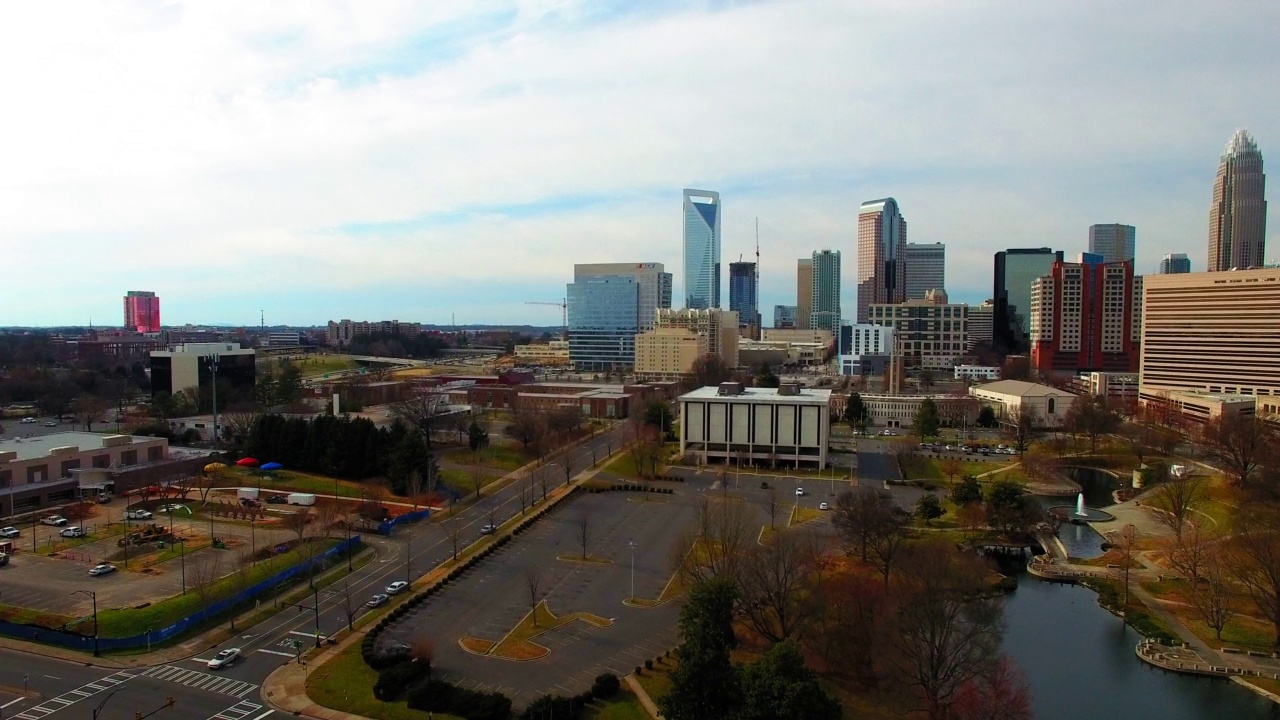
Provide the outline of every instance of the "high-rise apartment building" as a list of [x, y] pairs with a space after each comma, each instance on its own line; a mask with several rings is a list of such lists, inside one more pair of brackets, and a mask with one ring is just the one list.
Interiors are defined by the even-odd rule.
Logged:
[[683, 290], [685, 297], [685, 307], [692, 309], [720, 308], [721, 210], [719, 192], [685, 189], [683, 193], [684, 225], [683, 249], [684, 253]]
[[857, 323], [868, 323], [868, 306], [877, 303], [899, 303], [905, 301], [905, 270], [903, 262], [907, 237], [907, 224], [893, 197], [863, 202], [860, 208], [858, 220], [858, 252]]
[[574, 267], [574, 282], [567, 285], [566, 290], [570, 360], [577, 369], [588, 371], [611, 371], [633, 367], [635, 360], [635, 335], [652, 328], [656, 311], [671, 306], [671, 276], [661, 263], [612, 263], [608, 264], [579, 264]]
[[1169, 392], [1182, 391], [1258, 395], [1258, 412], [1276, 413], [1280, 395], [1280, 327], [1280, 269], [1264, 268], [1232, 272], [1171, 274], [1146, 277], [1141, 343], [1140, 390], [1142, 399], [1152, 401]]
[[905, 299], [923, 299], [928, 291], [934, 289], [945, 290], [945, 245], [939, 242], [930, 244], [909, 243], [905, 245], [904, 262], [905, 268], [904, 275]]
[[1188, 255], [1184, 253], [1172, 253], [1166, 255], [1162, 258], [1159, 270], [1160, 274], [1170, 274], [1191, 273], [1191, 264]]
[[810, 317], [813, 301], [813, 262], [811, 258], [802, 258], [797, 261], [797, 297], [795, 327], [808, 328], [810, 324]]
[[1023, 352], [1028, 348], [1030, 321], [1031, 285], [1036, 279], [1051, 272], [1054, 263], [1063, 261], [1063, 252], [1044, 247], [1011, 249], [995, 253], [993, 301], [995, 305], [993, 319], [993, 344], [1011, 353]]
[[968, 304], [950, 304], [945, 291], [935, 290], [927, 294], [926, 298], [894, 304], [873, 304], [867, 309], [871, 324], [894, 328], [894, 333], [891, 339], [896, 345], [898, 353], [908, 365], [933, 369], [953, 367], [968, 351]]
[[1114, 224], [1094, 224], [1089, 229], [1089, 235], [1088, 252], [1102, 257], [1102, 261], [1107, 263], [1135, 261], [1136, 237], [1136, 227], [1129, 225], [1113, 223]]
[[967, 349], [971, 351], [978, 345], [991, 345], [993, 341], [994, 315], [995, 303], [988, 299], [981, 306], [969, 306], [967, 327], [968, 333], [968, 344]]
[[690, 373], [696, 357], [707, 354], [716, 354], [730, 368], [738, 367], [739, 359], [739, 319], [736, 312], [716, 309], [695, 310], [691, 309], [672, 310], [668, 308], [656, 310], [653, 329], [637, 335], [635, 339], [636, 355], [635, 370], [638, 375], [647, 378], [669, 378]]
[[160, 300], [153, 291], [128, 291], [123, 299], [124, 317], [124, 328], [141, 333], [157, 333], [161, 331], [160, 308]]
[[758, 339], [761, 322], [759, 310], [757, 263], [753, 262], [734, 262], [729, 265], [729, 309], [738, 313], [740, 327], [751, 331], [750, 336]]
[[811, 292], [812, 306], [809, 316], [809, 328], [814, 329], [823, 329], [830, 330], [834, 333], [838, 331], [841, 324], [841, 309], [840, 305], [841, 285], [841, 255], [839, 251], [824, 250], [813, 252], [811, 260], [812, 270], [812, 288]]
[[1031, 292], [1031, 366], [1043, 373], [1075, 374], [1084, 371], [1134, 372], [1138, 369], [1141, 326], [1142, 276], [1134, 277], [1132, 261], [1112, 263], [1101, 262], [1099, 255], [1089, 253], [1081, 256], [1081, 262], [1055, 262], [1050, 272], [1033, 282]]
[[798, 307], [791, 305], [774, 305], [773, 328], [778, 329], [792, 329], [797, 327]]
[[423, 326], [419, 323], [401, 322], [397, 320], [383, 321], [353, 321], [349, 319], [344, 319], [338, 322], [328, 320], [326, 341], [329, 346], [339, 347], [348, 345], [356, 336], [378, 334], [412, 336], [423, 334]]
[[1221, 158], [1214, 185], [1210, 216], [1207, 271], [1211, 272], [1260, 267], [1264, 265], [1266, 216], [1265, 181], [1262, 156], [1253, 137], [1245, 129], [1238, 129], [1229, 142]]

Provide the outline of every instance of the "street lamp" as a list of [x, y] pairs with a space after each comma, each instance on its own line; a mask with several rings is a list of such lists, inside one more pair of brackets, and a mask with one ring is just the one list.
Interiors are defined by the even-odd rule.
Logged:
[[635, 576], [635, 556], [634, 556], [636, 545], [635, 541], [629, 541], [628, 543], [631, 555], [631, 564], [630, 583], [631, 587], [630, 592], [630, 599], [634, 602], [635, 597], [634, 586]]
[[[100, 656], [98, 639], [99, 631], [98, 616], [96, 606], [96, 592], [89, 590], [79, 590], [71, 593], [71, 595], [80, 594], [86, 594], [91, 598], [93, 610], [94, 628], [94, 649], [93, 653], [95, 657]], [[94, 717], [98, 716], [95, 709]]]
[[218, 450], [220, 445], [220, 436], [218, 424], [217, 391], [217, 371], [220, 356], [215, 353], [206, 356], [210, 363], [212, 381], [211, 384], [211, 398], [213, 421], [213, 435], [214, 451]]

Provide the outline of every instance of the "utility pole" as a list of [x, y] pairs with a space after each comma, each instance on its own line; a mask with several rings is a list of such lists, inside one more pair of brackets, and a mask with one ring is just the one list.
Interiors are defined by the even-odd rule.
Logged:
[[[94, 632], [93, 638], [94, 642], [94, 648], [93, 653], [95, 657], [100, 656], [99, 647], [99, 630], [98, 615], [96, 607], [96, 592], [89, 590], [78, 590], [70, 594], [86, 594], [91, 598], [93, 610]], [[98, 716], [95, 709], [94, 717]]]

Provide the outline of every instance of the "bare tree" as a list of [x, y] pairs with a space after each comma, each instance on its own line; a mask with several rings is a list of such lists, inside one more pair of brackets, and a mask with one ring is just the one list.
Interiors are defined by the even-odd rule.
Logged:
[[743, 564], [748, 550], [755, 545], [759, 527], [753, 517], [754, 513], [745, 503], [712, 501], [703, 496], [698, 503], [696, 525], [678, 536], [673, 549], [673, 563], [686, 585], [714, 578], [726, 578], [739, 585]]
[[540, 568], [536, 566], [530, 566], [526, 571], [525, 576], [526, 588], [528, 592], [531, 610], [533, 614], [534, 626], [537, 627], [537, 618], [536, 609], [541, 597], [540, 592], [540, 588], [542, 577]]
[[518, 493], [522, 516], [525, 514], [532, 498], [532, 487], [527, 487], [523, 484], [519, 484]]
[[956, 478], [964, 473], [964, 464], [960, 459], [953, 457], [946, 457], [939, 466], [943, 474], [947, 477], [950, 482], [954, 482]]
[[1204, 478], [1193, 475], [1182, 478], [1171, 479], [1163, 483], [1152, 492], [1147, 504], [1158, 510], [1157, 519], [1172, 530], [1177, 538], [1181, 538], [1190, 514], [1202, 502], [1204, 493]]
[[591, 536], [592, 525], [590, 513], [584, 508], [579, 513], [576, 520], [576, 536], [581, 547], [582, 551], [582, 558], [585, 560], [587, 556], [588, 547]]
[[482, 487], [486, 476], [482, 470], [478, 468], [473, 468], [467, 473], [472, 484], [473, 489], [476, 499], [480, 497]]
[[192, 563], [189, 573], [188, 587], [199, 597], [201, 607], [208, 608], [214, 600], [214, 586], [220, 575], [220, 567], [221, 555], [215, 554], [200, 563]]
[[1124, 439], [1128, 447], [1140, 466], [1144, 464], [1146, 457], [1159, 442], [1157, 430], [1144, 424], [1136, 423], [1130, 423], [1122, 426], [1118, 434]]
[[528, 449], [530, 445], [540, 446], [550, 431], [545, 414], [531, 409], [521, 409], [515, 412], [510, 422], [506, 427], [505, 434], [509, 437], [521, 443], [523, 448]]
[[1115, 545], [1119, 551], [1122, 559], [1121, 570], [1123, 581], [1124, 591], [1122, 607], [1128, 604], [1131, 584], [1130, 580], [1132, 567], [1137, 548], [1137, 530], [1133, 524], [1127, 524], [1117, 533]]
[[344, 580], [342, 603], [343, 614], [347, 622], [349, 632], [354, 630], [353, 623], [355, 615], [359, 606], [358, 600], [353, 602], [350, 592], [349, 578]]
[[1242, 513], [1237, 516], [1235, 526], [1237, 533], [1232, 539], [1236, 551], [1231, 564], [1232, 573], [1241, 583], [1261, 615], [1272, 624], [1275, 630], [1273, 645], [1280, 649], [1280, 520], [1272, 509], [1260, 509]]
[[1006, 437], [1019, 453], [1025, 452], [1035, 438], [1040, 434], [1039, 427], [1040, 419], [1038, 413], [1030, 404], [1021, 403], [1016, 413], [1010, 418], [1006, 418], [1003, 430]]
[[763, 637], [773, 643], [800, 636], [809, 620], [812, 608], [811, 595], [815, 587], [817, 554], [811, 543], [797, 533], [783, 533], [773, 538], [769, 545], [753, 547], [743, 565], [740, 606], [749, 624]]
[[889, 584], [891, 567], [910, 536], [909, 527], [909, 516], [895, 508], [879, 517], [879, 526], [871, 536], [868, 549], [873, 563], [880, 571], [886, 588]]
[[1209, 628], [1214, 629], [1218, 640], [1222, 640], [1222, 632], [1226, 625], [1235, 614], [1234, 610], [1236, 590], [1229, 576], [1228, 565], [1223, 551], [1215, 546], [1206, 556], [1201, 575], [1203, 582], [1197, 582], [1192, 589], [1192, 603], [1200, 616]]
[[537, 481], [540, 487], [542, 500], [545, 502], [547, 497], [549, 483], [548, 470], [545, 466], [535, 471]]
[[440, 421], [447, 411], [447, 396], [435, 389], [423, 389], [407, 399], [392, 405], [390, 411], [393, 417], [404, 422], [421, 433], [428, 448], [432, 445], [431, 432]]
[[860, 487], [842, 493], [837, 497], [831, 521], [839, 533], [842, 541], [851, 552], [856, 552], [864, 563], [869, 561], [871, 547], [880, 534], [893, 529], [896, 509], [891, 499], [872, 488]]
[[1275, 442], [1275, 433], [1266, 420], [1260, 417], [1224, 413], [1206, 423], [1202, 431], [1202, 437], [1210, 456], [1223, 466], [1232, 477], [1236, 487], [1246, 487], [1261, 465], [1270, 444]]
[[1195, 588], [1201, 576], [1213, 540], [1209, 535], [1202, 533], [1197, 523], [1192, 525], [1179, 535], [1175, 546], [1169, 555], [1170, 565], [1187, 578], [1193, 588]]
[[208, 503], [208, 497], [211, 491], [218, 483], [218, 479], [216, 473], [206, 472], [201, 472], [193, 483], [198, 490], [202, 506]]
[[219, 428], [222, 435], [230, 442], [232, 446], [244, 449], [254, 425], [263, 414], [256, 405], [248, 405], [240, 404], [230, 408], [220, 416]]
[[447, 523], [447, 532], [452, 545], [452, 556], [454, 561], [457, 562], [461, 533], [461, 527], [459, 523], [457, 514], [451, 514]]
[[771, 484], [768, 489], [764, 499], [765, 507], [770, 523], [770, 529], [775, 528], [777, 516], [782, 508], [782, 503], [779, 496], [777, 488]]
[[290, 531], [296, 534], [298, 543], [301, 544], [308, 527], [313, 520], [311, 514], [307, 511], [299, 510], [286, 515], [282, 518], [280, 523], [281, 527]]
[[108, 406], [104, 399], [95, 395], [84, 394], [75, 398], [72, 404], [72, 413], [76, 418], [77, 422], [83, 424], [86, 431], [92, 430], [92, 424], [96, 422], [102, 422], [106, 415]]

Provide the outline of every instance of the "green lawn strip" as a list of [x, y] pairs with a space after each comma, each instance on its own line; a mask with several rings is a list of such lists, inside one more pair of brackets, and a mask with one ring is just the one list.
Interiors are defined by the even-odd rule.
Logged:
[[824, 515], [824, 511], [816, 509], [797, 506], [796, 504], [793, 508], [789, 523], [790, 526], [796, 526], [814, 520]]
[[1155, 613], [1138, 599], [1134, 593], [1130, 591], [1128, 604], [1122, 607], [1123, 589], [1121, 582], [1102, 578], [1088, 578], [1081, 583], [1098, 593], [1099, 604], [1113, 611], [1123, 609], [1125, 622], [1146, 637], [1164, 638], [1170, 641], [1181, 637]]
[[45, 627], [58, 627], [66, 623], [72, 622], [77, 619], [69, 616], [47, 612], [37, 609], [7, 605], [0, 605], [0, 619], [17, 624], [26, 624], [39, 625]]
[[[378, 673], [367, 665], [361, 655], [361, 643], [353, 643], [312, 671], [306, 683], [306, 691], [310, 699], [318, 704], [338, 711], [381, 720], [421, 720], [426, 717], [426, 713], [408, 708], [406, 702], [384, 702], [375, 698], [372, 693], [372, 689], [377, 680]], [[454, 716], [435, 712], [433, 717], [439, 720], [463, 720]]]
[[[144, 608], [120, 608], [99, 609], [100, 637], [127, 637], [166, 627], [198, 610], [205, 602], [200, 595], [189, 587], [186, 595], [178, 595], [152, 604]], [[210, 603], [233, 594], [243, 587], [252, 585], [303, 561], [297, 550], [287, 552], [257, 563], [249, 570], [247, 580], [242, 581], [234, 574], [215, 581], [208, 595]], [[328, 549], [340, 541], [331, 539], [323, 542], [323, 549]]]
[[[219, 476], [224, 481], [217, 484], [222, 488], [248, 487], [281, 492], [300, 492], [321, 495], [334, 495], [350, 498], [360, 498], [364, 490], [361, 484], [345, 480], [337, 480], [320, 475], [288, 470], [282, 470], [271, 473], [259, 473], [249, 469], [236, 467], [219, 471]], [[399, 497], [391, 496], [387, 499], [399, 501]], [[194, 496], [198, 503], [198, 495]]]
[[655, 664], [652, 670], [644, 670], [635, 678], [655, 704], [670, 691], [671, 685], [669, 674], [676, 665], [676, 659], [672, 658], [664, 658], [663, 664]]
[[475, 465], [492, 468], [497, 468], [510, 471], [522, 467], [533, 459], [525, 454], [519, 447], [507, 445], [493, 444], [480, 452], [474, 452], [467, 448], [462, 448], [446, 452], [442, 456], [442, 460], [464, 466]]
[[[944, 481], [949, 480], [942, 469], [943, 458], [912, 455], [904, 459], [907, 478], [911, 480], [924, 479]], [[981, 461], [961, 460], [962, 469], [960, 474], [955, 477], [955, 481], [959, 481], [964, 475], [977, 475], [1002, 469], [1012, 464], [1006, 461]]]
[[620, 477], [631, 478], [639, 478], [640, 474], [636, 467], [634, 460], [628, 452], [621, 452], [612, 460], [603, 467], [602, 472], [611, 473]]
[[587, 716], [593, 720], [650, 720], [650, 716], [633, 693], [623, 690], [615, 697], [606, 701], [598, 701], [606, 704], [593, 715]]
[[359, 366], [351, 356], [341, 355], [320, 356], [291, 361], [299, 370], [302, 377], [308, 378], [341, 371], [357, 369]]

